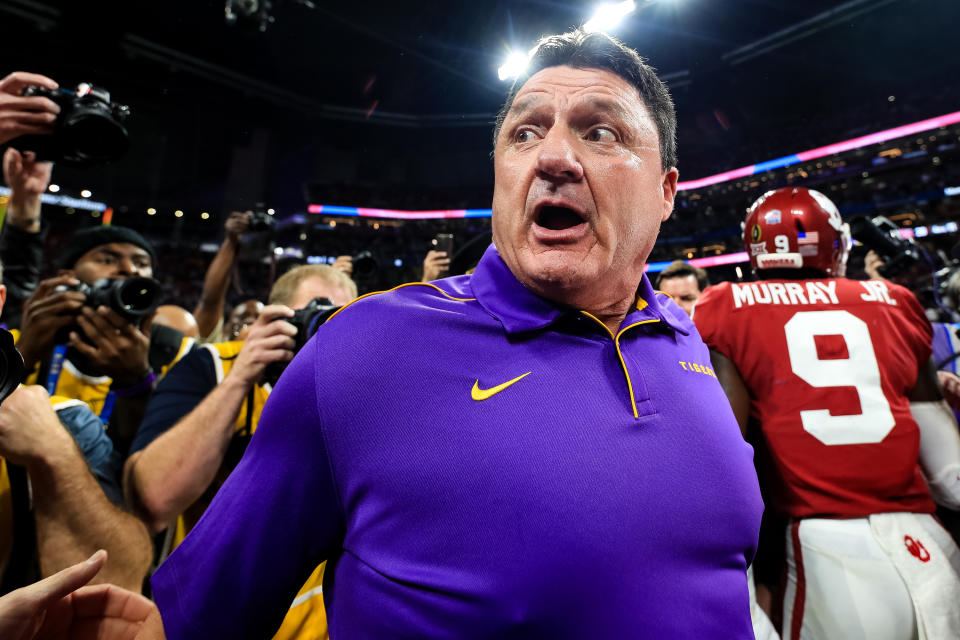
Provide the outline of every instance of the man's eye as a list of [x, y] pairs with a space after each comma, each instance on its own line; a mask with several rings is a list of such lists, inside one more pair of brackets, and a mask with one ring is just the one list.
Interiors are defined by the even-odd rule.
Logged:
[[587, 138], [589, 141], [596, 142], [616, 142], [617, 138], [616, 134], [611, 129], [604, 127], [598, 127], [593, 129], [588, 133]]
[[523, 129], [518, 131], [515, 137], [516, 141], [520, 143], [531, 142], [536, 138], [536, 134], [532, 130], [528, 129]]

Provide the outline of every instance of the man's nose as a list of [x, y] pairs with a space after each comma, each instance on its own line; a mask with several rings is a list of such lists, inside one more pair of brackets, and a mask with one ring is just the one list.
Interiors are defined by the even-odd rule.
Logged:
[[558, 127], [553, 127], [547, 134], [539, 146], [537, 160], [537, 170], [544, 178], [554, 181], [577, 181], [583, 178], [583, 168], [577, 155], [574, 141], [570, 132]]
[[119, 260], [118, 275], [130, 277], [137, 276], [139, 275], [139, 269], [135, 262], [130, 258], [123, 258]]

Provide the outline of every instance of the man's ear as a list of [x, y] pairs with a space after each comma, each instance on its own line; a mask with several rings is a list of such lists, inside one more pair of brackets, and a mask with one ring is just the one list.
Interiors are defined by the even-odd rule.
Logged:
[[666, 221], [672, 213], [677, 190], [679, 172], [674, 166], [664, 173], [662, 181], [663, 205], [664, 207], [661, 222]]
[[1, 314], [5, 302], [7, 293], [7, 289], [5, 285], [0, 284], [0, 312]]

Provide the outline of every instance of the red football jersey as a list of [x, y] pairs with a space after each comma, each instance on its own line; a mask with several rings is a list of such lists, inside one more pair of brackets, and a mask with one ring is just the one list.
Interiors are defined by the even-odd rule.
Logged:
[[931, 355], [932, 328], [916, 298], [904, 287], [880, 280], [860, 281], [840, 278], [816, 280], [772, 280], [749, 283], [724, 283], [708, 288], [696, 304], [693, 319], [707, 345], [730, 359], [737, 367], [751, 394], [751, 417], [759, 421], [763, 441], [758, 448], [769, 458], [767, 484], [774, 507], [792, 517], [858, 517], [889, 511], [932, 512], [936, 509], [918, 465], [919, 432], [905, 395], [915, 385], [919, 368]]

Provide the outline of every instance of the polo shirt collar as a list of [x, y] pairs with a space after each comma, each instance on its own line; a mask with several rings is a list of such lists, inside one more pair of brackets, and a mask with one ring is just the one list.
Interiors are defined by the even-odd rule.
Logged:
[[[492, 243], [484, 254], [471, 277], [471, 287], [478, 302], [492, 315], [499, 320], [508, 334], [543, 329], [570, 312], [570, 308], [538, 296], [532, 292], [517, 279], [500, 256]], [[669, 310], [661, 305], [645, 273], [640, 285], [637, 308], [628, 315], [623, 326], [652, 319], [660, 321], [672, 329], [685, 335], [689, 333]]]

